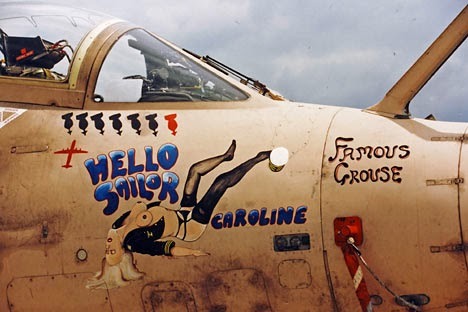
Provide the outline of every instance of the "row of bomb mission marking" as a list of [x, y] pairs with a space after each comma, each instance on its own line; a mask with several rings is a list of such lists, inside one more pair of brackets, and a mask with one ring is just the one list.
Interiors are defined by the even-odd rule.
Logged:
[[[94, 123], [94, 128], [102, 135], [104, 135], [106, 126], [106, 121], [108, 120], [116, 134], [122, 135], [123, 131], [123, 120], [127, 120], [137, 135], [141, 134], [143, 125], [145, 124], [155, 137], [157, 136], [160, 124], [158, 121], [159, 118], [157, 113], [148, 114], [144, 116], [140, 116], [140, 114], [136, 113], [131, 114], [125, 117], [120, 113], [113, 114], [105, 118], [102, 112], [91, 115], [87, 112], [79, 114], [74, 117], [74, 113], [70, 112], [61, 116], [64, 121], [64, 127], [71, 136], [76, 120], [79, 126], [78, 127], [83, 135], [87, 135], [90, 123]], [[175, 136], [177, 132], [178, 124], [176, 120], [177, 114], [169, 114], [164, 116], [164, 118], [167, 122], [167, 127], [171, 132], [171, 134]]]

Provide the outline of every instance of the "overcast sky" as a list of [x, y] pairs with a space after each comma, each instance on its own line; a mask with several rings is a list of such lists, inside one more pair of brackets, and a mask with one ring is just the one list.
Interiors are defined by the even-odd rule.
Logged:
[[[178, 45], [203, 55], [207, 54], [250, 76], [260, 80], [290, 99], [296, 101], [365, 108], [379, 101], [389, 89], [465, 6], [467, 0], [362, 0], [358, 1], [340, 0], [199, 0], [195, 1], [181, 0], [99, 0], [62, 0], [60, 4], [67, 4], [103, 12], [125, 19], [142, 26]], [[468, 66], [467, 62], [468, 44], [464, 43], [413, 101], [410, 109], [413, 116], [423, 118], [432, 112], [438, 120], [468, 121]]]

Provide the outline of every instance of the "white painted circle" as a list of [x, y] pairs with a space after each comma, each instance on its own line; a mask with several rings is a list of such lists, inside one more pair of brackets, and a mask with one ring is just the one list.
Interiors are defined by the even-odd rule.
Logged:
[[277, 147], [271, 151], [270, 158], [270, 162], [275, 166], [279, 167], [283, 166], [288, 162], [289, 158], [289, 152], [286, 148], [282, 147]]

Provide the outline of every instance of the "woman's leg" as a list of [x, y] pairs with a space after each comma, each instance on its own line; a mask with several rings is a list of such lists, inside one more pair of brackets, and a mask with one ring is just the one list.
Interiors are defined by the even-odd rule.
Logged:
[[199, 184], [202, 176], [208, 173], [214, 169], [224, 161], [229, 161], [233, 159], [237, 141], [233, 140], [229, 148], [224, 154], [207, 159], [196, 163], [191, 166], [188, 174], [186, 183], [184, 189], [183, 197], [181, 201], [181, 207], [192, 207], [196, 205], [197, 199], [197, 193]]
[[246, 161], [230, 171], [222, 174], [218, 176], [200, 202], [196, 204], [192, 212], [192, 219], [203, 224], [208, 224], [212, 214], [217, 204], [228, 188], [237, 184], [245, 175], [249, 171], [257, 164], [262, 161], [268, 159], [271, 151], [265, 151], [259, 153], [254, 157]]

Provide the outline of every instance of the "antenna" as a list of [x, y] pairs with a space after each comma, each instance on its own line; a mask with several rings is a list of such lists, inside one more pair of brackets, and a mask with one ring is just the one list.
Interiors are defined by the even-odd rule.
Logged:
[[393, 118], [410, 118], [409, 107], [409, 103], [431, 78], [452, 54], [463, 42], [466, 39], [468, 31], [468, 5], [463, 10], [431, 45], [388, 92], [382, 100], [365, 111], [376, 113]]

